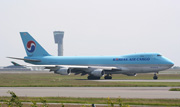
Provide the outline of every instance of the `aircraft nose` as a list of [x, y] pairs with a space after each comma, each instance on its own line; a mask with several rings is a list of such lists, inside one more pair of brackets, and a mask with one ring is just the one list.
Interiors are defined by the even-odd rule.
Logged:
[[166, 58], [166, 62], [170, 67], [174, 66], [174, 64], [171, 60], [167, 59]]

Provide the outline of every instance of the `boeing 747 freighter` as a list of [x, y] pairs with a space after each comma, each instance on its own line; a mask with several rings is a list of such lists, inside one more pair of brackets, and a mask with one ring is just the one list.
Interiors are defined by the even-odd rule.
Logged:
[[133, 54], [125, 55], [119, 56], [121, 55], [115, 56], [53, 56], [48, 53], [28, 32], [20, 32], [20, 33], [24, 46], [27, 56], [23, 58], [8, 57], [11, 58], [16, 59], [23, 60], [28, 63], [32, 63], [31, 64], [44, 66], [46, 69], [50, 69], [50, 71], [54, 71], [54, 73], [64, 75], [68, 75], [71, 73], [75, 73], [75, 75], [79, 74], [84, 75], [89, 74], [88, 79], [100, 79], [103, 75], [105, 79], [112, 79], [112, 74], [122, 74], [130, 76], [134, 76], [138, 73], [149, 73], [153, 72], [154, 74], [153, 80], [154, 79], [158, 79], [157, 75], [156, 74], [160, 71], [162, 71], [170, 68], [174, 65], [173, 62], [159, 54], [160, 53], [145, 53]]

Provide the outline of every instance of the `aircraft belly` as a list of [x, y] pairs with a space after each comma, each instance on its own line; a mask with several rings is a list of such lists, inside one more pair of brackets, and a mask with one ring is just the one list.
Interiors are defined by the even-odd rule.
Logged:
[[133, 64], [131, 65], [122, 65], [118, 67], [123, 69], [121, 70], [123, 71], [119, 71], [113, 72], [114, 74], [123, 73], [146, 73], [153, 72], [157, 72], [170, 68], [168, 67], [172, 65], [158, 64], [160, 65], [148, 64], [140, 65], [136, 64], [138, 65]]

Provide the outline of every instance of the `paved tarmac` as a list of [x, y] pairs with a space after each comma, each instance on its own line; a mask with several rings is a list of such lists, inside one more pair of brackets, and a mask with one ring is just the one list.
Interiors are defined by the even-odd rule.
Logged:
[[[141, 98], [160, 99], [158, 98], [167, 99], [180, 99], [180, 92], [178, 91], [170, 91], [168, 90], [172, 87], [0, 87], [0, 96], [9, 96], [11, 95], [6, 92], [9, 90], [15, 92], [18, 96], [33, 97], [88, 97], [105, 98], [109, 97], [118, 98], [118, 97], [125, 98]], [[180, 88], [179, 86], [178, 88]]]

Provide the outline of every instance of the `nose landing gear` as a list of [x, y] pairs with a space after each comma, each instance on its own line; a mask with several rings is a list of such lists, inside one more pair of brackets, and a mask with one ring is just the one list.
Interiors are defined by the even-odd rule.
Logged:
[[157, 73], [155, 73], [153, 77], [154, 80], [157, 80], [158, 78]]

